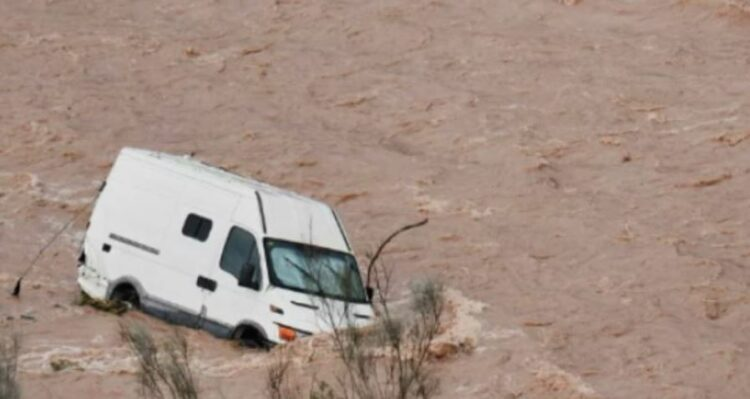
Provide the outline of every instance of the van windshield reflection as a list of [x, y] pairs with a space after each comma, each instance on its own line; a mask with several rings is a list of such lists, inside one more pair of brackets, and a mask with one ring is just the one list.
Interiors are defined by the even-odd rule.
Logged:
[[352, 302], [366, 304], [367, 300], [355, 258], [349, 254], [319, 247], [275, 239], [266, 238], [264, 241], [271, 283], [276, 286], [313, 295]]

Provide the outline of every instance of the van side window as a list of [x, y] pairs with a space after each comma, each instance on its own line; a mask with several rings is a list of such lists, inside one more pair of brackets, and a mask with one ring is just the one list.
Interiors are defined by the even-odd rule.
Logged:
[[208, 219], [195, 214], [189, 214], [184, 224], [182, 231], [183, 235], [193, 238], [202, 242], [205, 242], [209, 236], [212, 226], [212, 221]]
[[230, 232], [224, 248], [220, 263], [221, 269], [233, 275], [238, 281], [238, 285], [249, 288], [260, 289], [260, 263], [259, 254], [256, 241], [252, 234], [238, 227], [233, 227]]

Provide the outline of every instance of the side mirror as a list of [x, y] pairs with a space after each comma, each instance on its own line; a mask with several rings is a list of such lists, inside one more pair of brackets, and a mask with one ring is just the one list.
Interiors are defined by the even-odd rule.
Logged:
[[369, 300], [372, 304], [372, 302], [374, 298], [375, 290], [373, 287], [369, 286], [367, 286], [366, 289], [366, 293]]

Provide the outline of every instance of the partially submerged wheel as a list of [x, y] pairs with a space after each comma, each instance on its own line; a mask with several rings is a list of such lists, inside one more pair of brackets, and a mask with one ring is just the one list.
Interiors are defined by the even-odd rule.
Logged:
[[114, 290], [110, 296], [111, 300], [123, 303], [127, 305], [130, 309], [140, 309], [140, 299], [137, 290], [129, 284], [125, 284], [119, 286]]
[[237, 329], [233, 335], [233, 339], [239, 342], [243, 345], [250, 348], [264, 349], [268, 349], [271, 347], [271, 343], [267, 340], [265, 338], [263, 334], [255, 328], [251, 326], [242, 326]]

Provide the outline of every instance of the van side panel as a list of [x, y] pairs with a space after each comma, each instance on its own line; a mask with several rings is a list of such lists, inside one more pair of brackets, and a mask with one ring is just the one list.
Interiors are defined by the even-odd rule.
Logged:
[[[127, 279], [135, 279], [143, 289], [142, 302], [146, 307], [150, 306], [163, 314], [172, 309], [183, 314], [200, 315], [203, 311], [204, 290], [196, 285], [199, 272], [204, 271], [223, 245], [223, 238], [212, 231], [204, 242], [183, 235], [182, 229], [188, 214], [194, 213], [213, 220], [215, 224], [227, 223], [236, 204], [236, 196], [191, 178], [166, 169], [145, 160], [133, 158], [125, 155], [118, 159], [109, 177], [107, 186], [98, 202], [87, 237], [88, 247], [99, 254], [95, 256], [96, 268], [111, 282]], [[105, 244], [109, 246], [109, 252], [104, 252], [102, 248]]]
[[[171, 321], [207, 329], [217, 335], [227, 337], [239, 325], [253, 325], [264, 333], [270, 341], [279, 342], [277, 322], [310, 332], [325, 331], [329, 326], [311, 308], [315, 297], [270, 286], [263, 243], [264, 236], [305, 243], [351, 253], [344, 232], [331, 208], [326, 204], [209, 167], [188, 158], [124, 148], [113, 167], [105, 188], [97, 202], [85, 240], [86, 262], [79, 270], [79, 283], [86, 292], [97, 298], [106, 297], [120, 282], [130, 282], [138, 291], [145, 310]], [[251, 233], [257, 241], [261, 265], [261, 284], [259, 290], [239, 286], [237, 278], [220, 267], [221, 256], [230, 231], [235, 226]], [[372, 317], [371, 306], [362, 303], [352, 308], [364, 320]], [[198, 216], [198, 222], [185, 223], [191, 214]], [[284, 312], [272, 312], [270, 305], [283, 308]]]
[[[162, 255], [167, 228], [176, 216], [177, 201], [169, 196], [160, 195], [148, 189], [135, 186], [127, 182], [115, 180], [110, 182], [109, 186], [103, 194], [94, 219], [97, 223], [102, 221], [107, 228], [100, 231], [106, 240], [118, 242], [140, 250], [136, 254], [141, 255]], [[149, 261], [154, 259], [149, 256]]]

